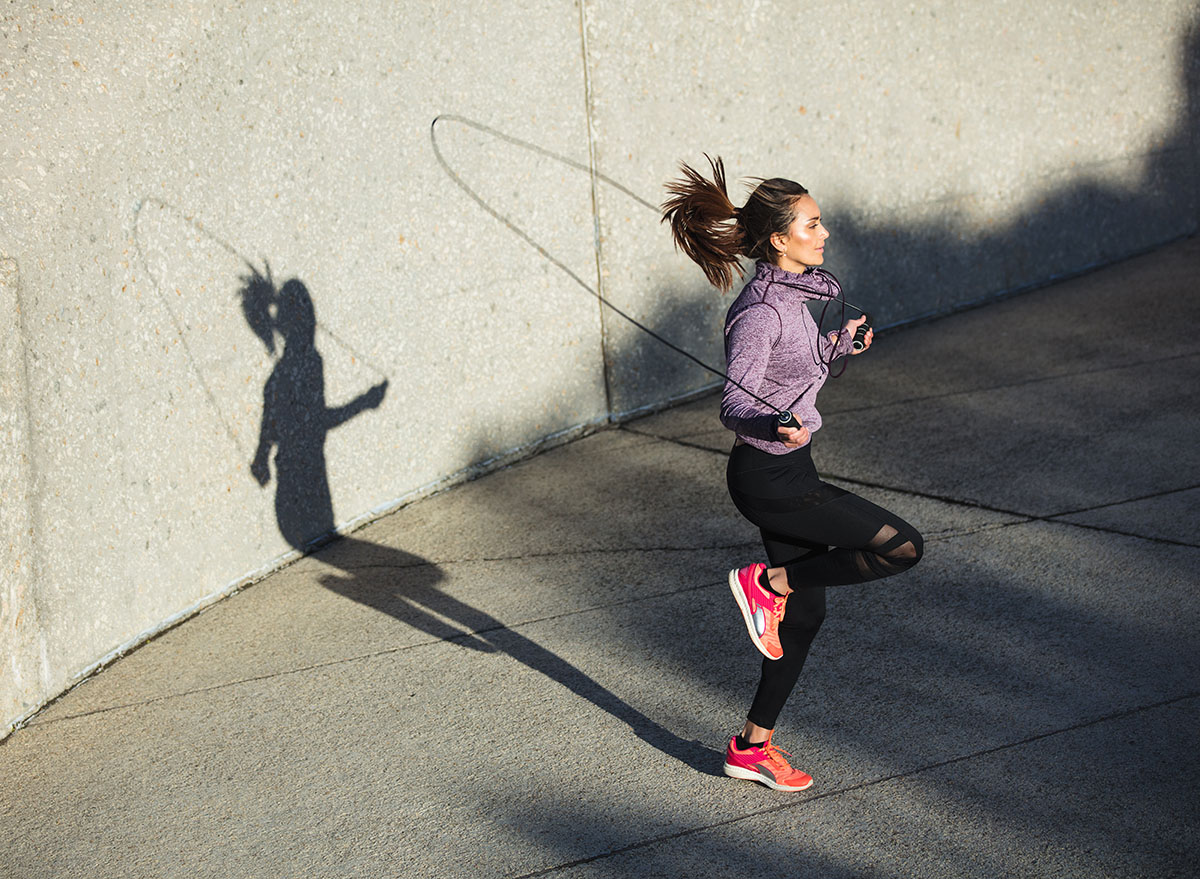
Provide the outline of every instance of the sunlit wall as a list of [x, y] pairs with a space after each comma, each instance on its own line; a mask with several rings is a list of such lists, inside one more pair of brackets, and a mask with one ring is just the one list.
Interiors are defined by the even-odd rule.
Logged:
[[721, 317], [729, 303], [671, 245], [655, 209], [679, 161], [722, 155], [741, 201], [749, 175], [794, 177], [813, 191], [832, 234], [826, 262], [881, 327], [949, 310], [1109, 262], [1197, 230], [1197, 24], [1191, 2], [801, 3], [544, 3], [10, 3], [0, 13], [0, 437], [0, 662], [0, 733], [109, 658], [334, 532], [537, 447], [710, 386], [713, 376], [632, 330], [596, 294], [719, 366]]

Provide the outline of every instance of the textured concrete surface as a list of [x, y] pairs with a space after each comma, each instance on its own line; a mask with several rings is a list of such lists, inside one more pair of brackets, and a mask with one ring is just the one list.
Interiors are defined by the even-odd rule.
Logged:
[[[561, 1], [453, 12], [428, 4], [336, 6], [192, 3], [138, 9], [70, 2], [53, 6], [9, 5], [0, 13], [0, 180], [0, 255], [20, 264], [26, 321], [19, 341], [29, 365], [28, 447], [40, 484], [35, 498], [38, 622], [50, 673], [33, 694], [2, 689], [3, 720], [10, 722], [54, 694], [103, 655], [245, 579], [304, 542], [497, 455], [605, 416], [598, 304], [462, 193], [434, 152], [430, 125], [448, 111], [490, 123], [588, 161], [578, 9]], [[308, 412], [330, 413], [295, 422], [290, 445], [333, 476], [325, 485], [285, 485], [286, 530], [277, 513], [279, 474], [261, 488], [249, 469], [258, 443], [266, 382], [290, 347], [277, 331], [271, 351], [249, 326], [239, 295], [251, 263], [279, 285], [302, 282], [316, 313], [315, 353], [289, 375]], [[596, 271], [589, 181], [462, 126], [443, 125], [437, 143], [448, 167], [492, 201], [501, 185], [510, 209], [577, 269]], [[386, 381], [382, 401], [332, 427], [328, 419]], [[5, 663], [17, 650], [7, 629], [2, 640]]]
[[[587, 4], [597, 165], [636, 192], [652, 192], [683, 158], [704, 168], [703, 152], [724, 157], [738, 204], [752, 175], [793, 177], [812, 191], [830, 231], [826, 261], [882, 326], [1126, 256], [1171, 237], [1171, 229], [1192, 228], [1200, 213], [1195, 132], [1200, 113], [1200, 46], [1193, 5], [1186, 2], [974, 5], [951, 2], [900, 4], [743, 2], [718, 0], [682, 16], [672, 4]], [[702, 306], [689, 293], [695, 270], [662, 250], [652, 220], [610, 185], [598, 188], [606, 284], [617, 301], [641, 301], [684, 335]], [[649, 351], [655, 371], [624, 357], [611, 364], [618, 410], [653, 398], [657, 372], [695, 370], [661, 351]], [[605, 325], [613, 344], [641, 348], [635, 331], [615, 321]], [[1151, 88], [1150, 82], [1175, 83], [1168, 91]]]
[[723, 471], [729, 441], [712, 396], [596, 434], [406, 507], [285, 568], [138, 649], [63, 697], [0, 745], [0, 870], [15, 879], [219, 876], [698, 876], [1113, 877], [1191, 877], [1200, 851], [1196, 726], [1200, 718], [1196, 441], [1200, 240], [1193, 239], [1056, 286], [880, 337], [822, 396], [826, 425], [815, 437], [816, 461], [829, 477], [902, 514], [927, 535], [927, 554], [917, 569], [887, 581], [831, 591], [829, 615], [776, 737], [817, 780], [810, 792], [788, 796], [720, 775], [722, 745], [743, 719], [760, 666], [724, 583], [727, 568], [759, 557], [757, 536], [726, 499]]
[[3, 293], [9, 329], [4, 365], [23, 364], [16, 412], [4, 412], [4, 491], [24, 485], [24, 498], [0, 517], [7, 603], [0, 613], [0, 734], [94, 667], [322, 538], [532, 448], [703, 390], [713, 376], [641, 336], [597, 303], [596, 292], [706, 359], [719, 362], [721, 316], [727, 304], [671, 246], [654, 208], [679, 160], [724, 155], [739, 201], [747, 174], [789, 174], [813, 189], [833, 233], [829, 264], [885, 326], [1111, 261], [1197, 230], [1197, 35], [1194, 3], [1019, 4], [984, 10], [946, 2], [920, 6], [714, 2], [703, 7], [543, 0], [513, 4], [227, 4], [206, 0], [138, 7], [70, 0], [53, 4], [7, 4], [0, 17], [0, 259], [21, 277]]
[[38, 624], [38, 610], [32, 585], [36, 582], [34, 540], [38, 530], [33, 519], [34, 476], [29, 450], [27, 363], [20, 343], [23, 333], [12, 331], [21, 327], [24, 320], [19, 297], [20, 274], [16, 260], [0, 259], [0, 325], [10, 329], [0, 335], [0, 434], [6, 454], [0, 455], [0, 633], [2, 677], [8, 700], [27, 706], [38, 704], [48, 691], [47, 670], [42, 660], [43, 635]]

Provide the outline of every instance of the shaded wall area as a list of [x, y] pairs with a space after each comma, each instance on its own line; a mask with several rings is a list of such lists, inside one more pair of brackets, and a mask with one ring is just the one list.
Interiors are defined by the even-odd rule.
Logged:
[[340, 531], [522, 454], [706, 388], [714, 377], [644, 337], [596, 300], [598, 294], [719, 368], [721, 319], [727, 304], [671, 246], [654, 208], [678, 161], [723, 154], [733, 176], [787, 174], [813, 190], [833, 232], [828, 265], [885, 327], [961, 307], [1111, 261], [1197, 230], [1197, 28], [1191, 4], [1010, 4], [998, 15], [937, 3], [909, 11], [878, 3], [799, 9], [794, 4], [717, 2], [701, 10], [555, 1], [442, 12], [436, 5], [363, 3], [353, 9], [229, 7], [202, 1], [131, 13], [91, 2], [0, 13], [0, 314], [4, 314], [0, 542], [0, 730], [12, 726], [102, 662]]

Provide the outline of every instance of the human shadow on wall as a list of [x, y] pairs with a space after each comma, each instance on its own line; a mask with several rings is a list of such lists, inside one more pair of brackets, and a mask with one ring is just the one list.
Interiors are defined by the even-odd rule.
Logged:
[[265, 275], [253, 269], [239, 292], [246, 321], [273, 355], [276, 333], [282, 338], [283, 349], [264, 388], [262, 417], [258, 445], [249, 471], [263, 487], [270, 479], [269, 459], [273, 450], [277, 482], [275, 506], [278, 528], [290, 545], [301, 550], [334, 531], [334, 518], [324, 450], [328, 432], [366, 410], [379, 407], [389, 386], [386, 379], [341, 407], [330, 408], [326, 405], [323, 360], [315, 345], [316, 315], [312, 298], [304, 284], [293, 278], [276, 290], [268, 264]]
[[320, 578], [323, 586], [345, 597], [389, 615], [432, 637], [484, 652], [500, 652], [552, 680], [626, 724], [647, 744], [699, 770], [711, 772], [714, 751], [699, 743], [681, 739], [564, 660], [495, 617], [437, 588], [445, 576], [437, 565], [409, 552], [347, 536], [337, 537], [324, 450], [326, 433], [364, 411], [381, 405], [388, 389], [386, 379], [341, 407], [330, 408], [326, 405], [323, 361], [315, 345], [316, 314], [312, 298], [302, 281], [290, 279], [277, 289], [267, 265], [265, 274], [252, 267], [239, 293], [246, 322], [273, 355], [278, 334], [284, 347], [264, 388], [262, 422], [251, 473], [263, 487], [270, 481], [272, 451], [277, 482], [275, 508], [279, 531], [292, 547], [305, 551], [320, 549], [319, 560], [344, 572]]

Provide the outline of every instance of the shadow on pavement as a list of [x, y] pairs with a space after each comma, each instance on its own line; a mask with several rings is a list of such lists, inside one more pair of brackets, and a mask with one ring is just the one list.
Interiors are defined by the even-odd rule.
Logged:
[[[264, 487], [271, 479], [272, 452], [277, 485], [274, 505], [280, 534], [296, 549], [312, 550], [335, 531], [335, 521], [324, 453], [326, 433], [363, 411], [380, 406], [388, 389], [386, 380], [341, 407], [329, 408], [325, 399], [323, 362], [315, 344], [316, 315], [313, 300], [304, 284], [293, 278], [277, 288], [267, 269], [265, 274], [252, 269], [241, 291], [244, 314], [251, 328], [274, 355], [276, 334], [282, 338], [282, 351], [264, 389], [260, 439], [250, 471]], [[404, 550], [343, 536], [320, 550], [320, 560], [346, 573], [321, 577], [321, 583], [333, 592], [389, 615], [435, 638], [453, 641], [470, 649], [501, 652], [545, 676], [626, 724], [646, 743], [702, 772], [712, 772], [715, 752], [696, 741], [686, 742], [613, 694], [577, 668], [499, 620], [437, 588], [444, 576], [437, 566]]]

